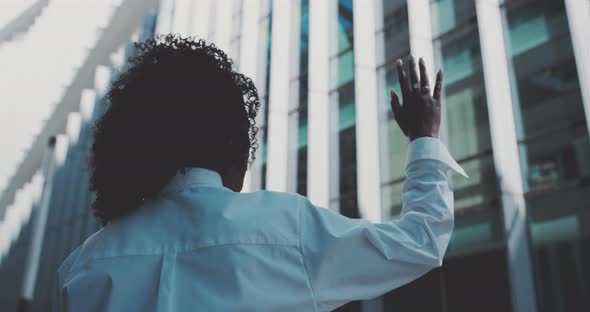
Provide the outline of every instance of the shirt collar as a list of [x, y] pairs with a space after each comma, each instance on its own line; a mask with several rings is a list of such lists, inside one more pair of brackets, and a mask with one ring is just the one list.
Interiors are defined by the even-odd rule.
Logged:
[[168, 184], [163, 188], [162, 193], [167, 194], [178, 192], [194, 187], [223, 187], [221, 176], [216, 172], [208, 169], [200, 168], [189, 168], [180, 172], [172, 178]]

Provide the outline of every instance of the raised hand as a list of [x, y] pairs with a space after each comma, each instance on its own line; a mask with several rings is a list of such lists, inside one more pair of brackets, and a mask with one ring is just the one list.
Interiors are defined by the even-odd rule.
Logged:
[[403, 61], [397, 60], [397, 68], [403, 101], [403, 106], [398, 95], [392, 88], [391, 92], [391, 107], [396, 121], [405, 135], [409, 137], [411, 141], [421, 137], [431, 137], [438, 138], [441, 120], [441, 93], [443, 76], [440, 70], [437, 74], [436, 81], [433, 92], [431, 91], [424, 61], [421, 57], [419, 61], [420, 79], [417, 72], [415, 58], [412, 56], [409, 63], [409, 80], [404, 70]]

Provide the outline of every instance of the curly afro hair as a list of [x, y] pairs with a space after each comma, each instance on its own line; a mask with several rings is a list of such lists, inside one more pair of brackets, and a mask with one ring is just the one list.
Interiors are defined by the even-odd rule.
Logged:
[[105, 113], [96, 123], [90, 161], [91, 169], [90, 189], [97, 195], [91, 207], [100, 223], [105, 224], [138, 208], [146, 201], [156, 197], [173, 176], [187, 168], [198, 167], [214, 170], [223, 175], [230, 167], [245, 170], [246, 166], [253, 161], [257, 145], [255, 120], [260, 104], [256, 88], [251, 79], [233, 70], [231, 61], [223, 51], [204, 41], [172, 35], [153, 37], [135, 45], [138, 55], [129, 59], [129, 66], [113, 83], [104, 100], [107, 107]]

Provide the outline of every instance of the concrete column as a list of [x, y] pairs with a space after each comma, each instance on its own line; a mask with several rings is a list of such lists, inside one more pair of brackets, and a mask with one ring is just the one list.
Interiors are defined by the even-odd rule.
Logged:
[[330, 80], [329, 63], [330, 43], [330, 15], [331, 1], [310, 1], [309, 8], [309, 65], [308, 122], [308, 171], [307, 181], [308, 189], [307, 194], [311, 201], [316, 205], [323, 207], [329, 207], [330, 173], [330, 114], [329, 84]]
[[190, 31], [191, 11], [194, 0], [175, 0], [175, 4], [171, 23], [172, 27], [171, 32], [179, 34], [182, 36], [190, 36]]
[[268, 131], [267, 181], [267, 189], [275, 191], [287, 191], [289, 183], [289, 160], [289, 121], [288, 117], [290, 97], [291, 59], [298, 57], [298, 51], [293, 51], [292, 44], [292, 33], [296, 31], [293, 27], [292, 16], [293, 7], [298, 5], [298, 1], [278, 1], [273, 4], [272, 11], [273, 15], [270, 77]]
[[210, 15], [210, 4], [211, 0], [197, 0], [195, 4], [192, 7], [192, 18], [190, 24], [190, 31], [191, 35], [201, 39], [209, 40], [208, 35], [209, 29], [209, 18], [215, 18]]
[[415, 58], [422, 57], [424, 60], [426, 65], [427, 73], [433, 84], [434, 82], [435, 73], [434, 66], [434, 53], [432, 27], [431, 8], [429, 0], [412, 0], [407, 2], [408, 10], [409, 36], [411, 53], [417, 57]]
[[289, 36], [290, 47], [292, 54], [289, 64], [289, 94], [288, 111], [292, 113], [288, 117], [288, 133], [287, 172], [287, 192], [297, 193], [298, 154], [299, 126], [299, 116], [300, 112], [294, 114], [293, 111], [299, 108], [300, 100], [299, 87], [302, 82], [300, 78], [301, 46], [301, 0], [292, 0], [290, 28], [292, 30]]
[[375, 222], [381, 222], [380, 169], [379, 130], [379, 106], [377, 86], [376, 34], [375, 23], [375, 1], [354, 0], [353, 5], [354, 22], [353, 26], [354, 38], [362, 38], [362, 44], [356, 44], [354, 50], [355, 72], [356, 135], [357, 141], [356, 145], [357, 159], [357, 195], [360, 214], [365, 219]]
[[590, 88], [587, 87], [590, 86], [590, 42], [588, 32], [590, 29], [590, 0], [565, 0], [565, 4], [566, 8], [571, 36], [578, 73], [579, 83], [581, 87], [581, 92], [583, 100], [588, 130], [590, 136]]
[[[356, 138], [357, 168], [357, 198], [361, 217], [375, 223], [382, 222], [381, 187], [380, 155], [379, 106], [377, 83], [377, 55], [376, 20], [380, 18], [376, 1], [353, 0], [353, 15], [354, 21], [353, 26], [354, 38], [362, 38], [362, 44], [355, 44], [354, 51], [355, 75]], [[383, 305], [381, 297], [371, 300], [362, 302], [362, 311], [383, 311]]]
[[174, 4], [174, 0], [160, 0], [160, 4], [158, 12], [158, 17], [156, 25], [156, 29], [155, 34], [166, 34], [172, 31], [172, 24]]
[[477, 0], [476, 5], [484, 76], [487, 99], [495, 168], [498, 176], [504, 220], [511, 288], [513, 308], [515, 312], [536, 311], [536, 303], [529, 242], [527, 231], [525, 199], [523, 193], [523, 181], [518, 153], [517, 136], [511, 92], [506, 47], [500, 5], [498, 0]]
[[[261, 44], [263, 39], [259, 34], [259, 18], [261, 7], [260, 0], [243, 0], [242, 22], [241, 29], [242, 29], [240, 45], [240, 56], [239, 69], [241, 73], [251, 78], [258, 88], [263, 81], [259, 78], [260, 74], [260, 65], [258, 61], [259, 50], [267, 47]], [[260, 188], [260, 170], [259, 166], [253, 165], [248, 170], [244, 182], [243, 192], [249, 192]], [[259, 112], [259, 118], [257, 118], [257, 124], [260, 125], [262, 111], [262, 107]], [[260, 162], [261, 157], [257, 157], [256, 162]]]
[[233, 6], [234, 0], [218, 0], [216, 14], [215, 19], [216, 17], [215, 43], [218, 47], [227, 53], [229, 52], [231, 38], [232, 32], [231, 34], [233, 19], [232, 21]]

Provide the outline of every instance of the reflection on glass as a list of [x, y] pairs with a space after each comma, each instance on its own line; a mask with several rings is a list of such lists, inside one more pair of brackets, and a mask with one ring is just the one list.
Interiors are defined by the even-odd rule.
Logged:
[[409, 54], [409, 32], [408, 23], [407, 6], [403, 5], [396, 10], [389, 13], [389, 15], [384, 16], [384, 27], [383, 31], [384, 43], [384, 59], [386, 62], [390, 62], [399, 57]]
[[[572, 151], [584, 150], [584, 146], [570, 144], [574, 142], [583, 142], [586, 136], [583, 130], [585, 126], [577, 76], [564, 8], [561, 1], [543, 1], [536, 6], [526, 5], [511, 8], [507, 11], [511, 42], [511, 53], [513, 57], [514, 69], [522, 119], [522, 129], [520, 137], [524, 150], [523, 156], [528, 158], [523, 166], [525, 170], [526, 183], [531, 191], [542, 190], [548, 185], [554, 185], [588, 175], [584, 170], [573, 170], [574, 174], [567, 174], [563, 161], [571, 159]], [[551, 140], [545, 149], [537, 143], [538, 148], [530, 149], [535, 142], [554, 132], [561, 132], [559, 141]], [[582, 162], [572, 162], [578, 166], [584, 166]]]
[[353, 21], [352, 4], [352, 0], [338, 0], [338, 32], [337, 34], [338, 42], [336, 54], [340, 54], [342, 52], [347, 51], [353, 48]]
[[475, 18], [476, 13], [475, 8], [475, 0], [436, 0], [432, 3], [433, 17], [434, 20], [433, 25], [433, 34], [436, 36], [447, 32], [454, 29], [463, 24]]
[[479, 37], [476, 29], [472, 28], [453, 37], [444, 39], [441, 43], [441, 52], [443, 60], [442, 68], [445, 74], [445, 105], [447, 109], [448, 143], [450, 148], [457, 159], [468, 157], [491, 148], [491, 142], [486, 103], [486, 98], [483, 78]]
[[519, 141], [525, 188], [537, 295], [540, 311], [582, 311], [590, 309], [590, 264], [590, 255], [587, 251], [590, 243], [589, 227], [590, 215], [588, 208], [590, 200], [590, 143], [587, 130], [576, 67], [564, 4], [563, 0], [540, 0], [515, 3], [506, 2], [506, 18], [509, 35], [509, 54], [513, 64], [513, 86], [518, 99], [515, 108], [519, 130]]
[[332, 84], [333, 88], [343, 85], [350, 82], [354, 79], [354, 54], [352, 49], [347, 51], [343, 52], [332, 60], [331, 65], [334, 68], [331, 72], [337, 76], [332, 77]]
[[530, 191], [536, 191], [574, 181], [588, 176], [586, 151], [589, 149], [580, 90], [563, 1], [548, 1], [544, 0], [507, 8], [507, 19], [510, 33], [511, 45], [510, 53], [513, 58], [515, 82], [518, 98], [522, 130], [519, 138], [525, 151], [526, 180]]
[[[469, 250], [501, 248], [503, 238], [501, 230], [502, 226], [498, 183], [494, 166], [489, 123], [478, 30], [476, 22], [473, 22], [454, 29], [434, 43], [438, 48], [445, 77], [443, 97], [443, 105], [446, 112], [446, 131], [447, 145], [452, 154], [469, 175], [469, 180], [453, 174], [453, 183], [455, 202], [456, 226], [449, 248], [449, 255]], [[466, 10], [470, 6], [460, 1], [454, 3], [455, 11]]]
[[300, 49], [299, 53], [300, 59], [300, 70], [299, 68], [300, 73], [307, 72], [308, 70], [308, 60], [309, 38], [309, 0], [301, 0], [301, 8], [300, 31]]

